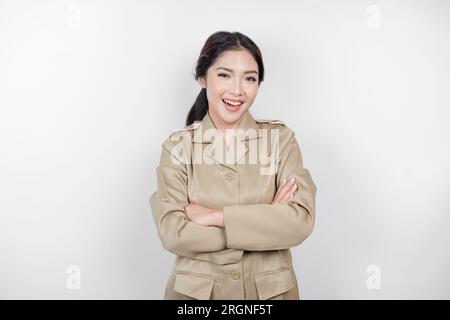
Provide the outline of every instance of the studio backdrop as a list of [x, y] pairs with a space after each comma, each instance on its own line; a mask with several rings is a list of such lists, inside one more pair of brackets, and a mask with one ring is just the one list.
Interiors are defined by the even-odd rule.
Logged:
[[133, 1], [67, 0], [61, 1], [1, 0], [0, 5], [0, 299], [161, 299], [175, 256], [161, 247], [148, 199], [156, 188], [156, 171], [163, 142], [171, 132], [181, 129], [200, 88], [193, 76], [196, 59], [207, 37], [217, 31], [239, 31], [254, 40], [262, 51], [266, 73], [251, 111], [254, 118], [281, 120], [295, 132], [305, 163], [317, 186], [316, 224], [312, 235], [292, 251], [302, 299], [450, 299], [450, 235], [449, 171], [450, 167], [450, 2], [442, 0], [250, 1]]

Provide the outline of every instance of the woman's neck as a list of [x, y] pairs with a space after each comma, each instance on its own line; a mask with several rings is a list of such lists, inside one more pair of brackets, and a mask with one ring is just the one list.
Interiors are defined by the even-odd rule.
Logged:
[[[208, 111], [208, 113], [211, 119], [218, 130], [222, 136], [227, 147], [232, 139], [233, 139], [235, 131], [239, 125], [239, 121], [236, 123], [232, 124], [228, 124], [224, 122], [219, 119], [217, 119]], [[228, 132], [233, 133], [228, 136], [227, 138], [226, 132], [227, 134], [227, 130], [231, 130]], [[226, 139], [229, 138], [228, 140]]]

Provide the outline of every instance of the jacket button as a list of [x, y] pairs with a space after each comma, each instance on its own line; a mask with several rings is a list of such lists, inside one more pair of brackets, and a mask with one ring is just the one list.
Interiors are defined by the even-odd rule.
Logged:
[[231, 180], [230, 181], [235, 179], [235, 174], [231, 172], [227, 172], [225, 175], [225, 179], [227, 180]]
[[240, 273], [238, 272], [232, 272], [231, 277], [233, 280], [236, 280], [240, 278]]

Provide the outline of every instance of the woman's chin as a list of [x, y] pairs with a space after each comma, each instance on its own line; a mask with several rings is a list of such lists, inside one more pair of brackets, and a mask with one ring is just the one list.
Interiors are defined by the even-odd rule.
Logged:
[[233, 124], [238, 121], [239, 121], [245, 111], [241, 110], [239, 112], [235, 112], [231, 113], [226, 111], [221, 114], [223, 121], [229, 124]]

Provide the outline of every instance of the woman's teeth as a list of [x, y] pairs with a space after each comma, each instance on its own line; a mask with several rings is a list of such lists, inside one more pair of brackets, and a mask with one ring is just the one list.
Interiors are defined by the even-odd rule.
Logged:
[[231, 106], [239, 106], [244, 102], [235, 102], [228, 100], [222, 99], [223, 102]]

